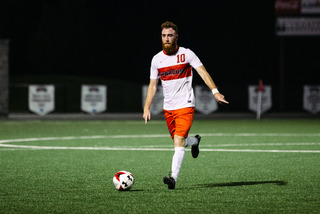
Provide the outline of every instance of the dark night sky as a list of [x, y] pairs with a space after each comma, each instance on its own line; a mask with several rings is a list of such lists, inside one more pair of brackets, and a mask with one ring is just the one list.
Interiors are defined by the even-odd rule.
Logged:
[[[0, 38], [10, 38], [10, 75], [30, 74], [45, 75], [79, 75], [131, 80], [141, 83], [148, 83], [150, 62], [153, 56], [161, 50], [160, 29], [161, 23], [167, 20], [175, 22], [179, 28], [179, 45], [189, 48], [195, 52], [216, 81], [224, 86], [228, 90], [257, 83], [259, 78], [263, 78], [265, 83], [274, 85], [276, 91], [280, 84], [279, 64], [280, 38], [275, 36], [274, 27], [275, 23], [274, 4], [272, 0], [254, 1], [241, 1], [237, 0], [221, 1], [193, 1], [189, 0], [151, 1], [60, 0], [0, 0]], [[285, 90], [290, 91], [292, 87], [299, 87], [300, 91], [303, 84], [318, 84], [320, 42], [318, 37], [302, 37], [298, 38], [283, 38], [285, 74]], [[201, 81], [196, 76], [194, 82]]]
[[160, 26], [163, 21], [170, 20], [178, 24], [180, 32], [179, 45], [192, 49], [201, 59], [209, 71], [222, 77], [225, 72], [249, 76], [253, 74], [256, 80], [262, 72], [269, 72], [276, 67], [273, 53], [277, 52], [277, 42], [274, 36], [274, 27], [273, 4], [268, 1], [264, 4], [256, 5], [244, 4], [237, 1], [217, 1], [213, 3], [209, 1], [170, 1], [165, 3], [158, 1], [123, 1], [113, 2], [101, 0], [84, 0], [62, 1], [42, 0], [36, 1], [13, 0], [1, 2], [1, 36], [11, 38], [11, 53], [10, 62], [11, 74], [32, 73], [42, 74], [59, 73], [97, 75], [116, 78], [123, 78], [125, 73], [128, 79], [137, 77], [144, 82], [149, 70], [150, 61], [153, 55], [160, 51]]

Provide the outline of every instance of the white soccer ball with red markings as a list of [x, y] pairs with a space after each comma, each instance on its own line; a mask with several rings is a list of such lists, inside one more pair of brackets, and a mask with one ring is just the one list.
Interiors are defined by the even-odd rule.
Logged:
[[115, 187], [117, 190], [122, 191], [130, 190], [134, 184], [135, 181], [133, 176], [132, 173], [131, 173], [127, 171], [120, 171], [116, 173], [113, 178], [113, 183]]

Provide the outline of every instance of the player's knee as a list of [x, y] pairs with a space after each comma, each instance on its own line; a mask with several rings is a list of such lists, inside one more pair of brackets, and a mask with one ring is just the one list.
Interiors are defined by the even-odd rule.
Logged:
[[176, 135], [174, 135], [174, 143], [175, 147], [184, 147], [185, 145], [185, 137]]

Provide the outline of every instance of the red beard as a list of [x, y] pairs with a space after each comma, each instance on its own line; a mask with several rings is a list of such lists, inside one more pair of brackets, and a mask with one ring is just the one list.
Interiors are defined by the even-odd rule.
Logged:
[[177, 51], [177, 43], [175, 42], [173, 43], [162, 43], [162, 45], [164, 52], [168, 55], [174, 55]]

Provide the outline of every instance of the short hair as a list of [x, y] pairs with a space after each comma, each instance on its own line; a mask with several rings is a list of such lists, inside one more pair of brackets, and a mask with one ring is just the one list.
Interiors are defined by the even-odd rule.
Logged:
[[166, 28], [173, 28], [171, 29], [175, 30], [176, 34], [178, 34], [178, 29], [177, 25], [172, 22], [168, 21], [167, 21], [163, 23], [162, 22], [161, 28], [162, 30]]

